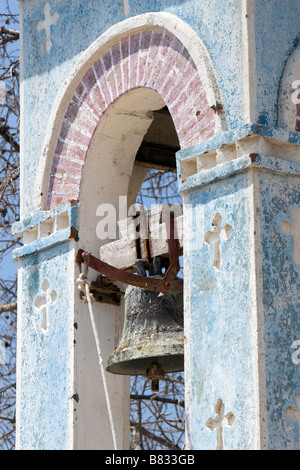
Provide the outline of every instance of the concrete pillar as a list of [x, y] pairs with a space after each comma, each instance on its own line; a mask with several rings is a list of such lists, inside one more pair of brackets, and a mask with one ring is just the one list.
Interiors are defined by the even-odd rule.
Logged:
[[[182, 178], [180, 188], [184, 195], [185, 238], [184, 265], [185, 296], [187, 429], [188, 446], [192, 449], [297, 449], [299, 436], [299, 312], [300, 296], [299, 284], [300, 262], [298, 239], [300, 227], [300, 163], [291, 157], [300, 150], [300, 140], [297, 134], [267, 129], [263, 126], [246, 126], [238, 133], [227, 135], [223, 142], [212, 140], [201, 154], [201, 147], [178, 154], [182, 177], [186, 168], [190, 171], [192, 161], [200, 172]], [[202, 169], [208, 160], [216, 162], [210, 169]], [[274, 157], [273, 148], [277, 149], [278, 156]]]

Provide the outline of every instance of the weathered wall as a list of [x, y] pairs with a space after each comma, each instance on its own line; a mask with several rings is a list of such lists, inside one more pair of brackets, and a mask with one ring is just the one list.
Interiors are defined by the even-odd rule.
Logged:
[[[299, 329], [299, 259], [294, 253], [296, 238], [283, 223], [296, 221], [299, 207], [299, 135], [296, 131], [297, 105], [284, 111], [291, 98], [283, 85], [298, 74], [297, 55], [288, 74], [285, 67], [300, 38], [298, 0], [248, 0], [130, 1], [126, 21], [122, 12], [123, 1], [51, 0], [51, 14], [56, 12], [56, 24], [51, 27], [52, 48], [44, 49], [44, 32], [35, 28], [43, 17], [44, 1], [22, 0], [22, 123], [22, 220], [14, 229], [16, 234], [24, 233], [25, 246], [14, 253], [20, 260], [19, 385], [20, 446], [55, 447], [59, 438], [61, 447], [93, 445], [93, 435], [87, 444], [85, 431], [93, 417], [92, 407], [79, 406], [77, 416], [65, 402], [72, 403], [69, 387], [74, 369], [80, 378], [78, 383], [83, 396], [88, 383], [96, 404], [98, 382], [92, 380], [84, 366], [89, 357], [89, 333], [83, 327], [75, 334], [71, 323], [77, 318], [84, 321], [86, 312], [74, 295], [74, 228], [78, 228], [81, 239], [89, 248], [98, 250], [99, 246], [94, 230], [96, 205], [127, 191], [135, 152], [142, 135], [142, 122], [149, 110], [157, 109], [177, 89], [170, 86], [165, 95], [159, 79], [153, 94], [142, 94], [146, 82], [138, 81], [144, 57], [140, 50], [156, 13], [171, 13], [172, 34], [178, 37], [188, 30], [187, 47], [180, 57], [200, 76], [205, 67], [196, 67], [195, 51], [199, 45], [199, 57], [207, 63], [205, 86], [209, 107], [211, 90], [217, 91], [223, 113], [215, 115], [215, 135], [207, 134], [208, 140], [197, 140], [202, 129], [196, 126], [187, 139], [180, 126], [192, 105], [177, 110], [173, 116], [182, 149], [177, 155], [179, 189], [184, 195], [185, 207], [185, 278], [187, 429], [188, 445], [192, 448], [216, 448], [216, 433], [209, 433], [216, 404], [222, 397], [226, 413], [234, 412], [235, 423], [229, 418], [223, 435], [226, 448], [295, 448], [300, 433], [297, 419], [287, 420], [286, 410], [294, 405], [299, 392], [299, 362], [290, 359]], [[49, 416], [54, 421], [54, 412], [43, 408], [43, 375], [50, 379], [53, 363], [64, 377], [58, 385], [62, 426], [69, 429], [59, 430], [55, 439], [43, 432], [39, 441], [32, 423], [33, 401], [25, 396], [37, 386], [36, 398], [42, 411], [35, 421], [41, 428]], [[117, 53], [110, 56], [120, 64], [119, 74], [106, 65], [103, 54], [112, 47], [115, 37], [120, 50], [127, 44], [135, 53], [135, 83], [142, 91], [138, 100], [129, 85], [124, 102], [113, 88], [124, 72], [124, 62], [117, 60]], [[36, 327], [34, 307], [39, 290], [47, 278], [60, 301], [53, 302], [51, 313], [55, 327], [41, 333]], [[68, 132], [88, 157], [83, 171], [83, 161], [65, 160]], [[98, 115], [92, 90], [95, 82], [104, 96], [108, 85], [111, 99]], [[114, 329], [122, 323], [116, 311], [116, 321], [107, 319], [102, 331], [111, 347], [115, 338]], [[47, 199], [48, 185], [36, 185], [45, 154], [49, 157], [42, 169], [51, 184], [46, 213], [40, 199]], [[78, 199], [82, 180], [83, 189], [79, 220], [72, 220], [68, 199]], [[98, 45], [104, 65], [98, 77], [89, 72], [96, 62]], [[59, 319], [59, 307], [62, 303], [64, 281], [72, 286], [64, 306], [64, 315]], [[121, 417], [123, 405], [116, 390], [127, 386], [113, 386], [116, 414]], [[99, 200], [93, 198], [97, 175], [93, 170], [94, 160], [100, 175], [102, 187], [98, 191]], [[55, 337], [65, 350], [69, 371], [58, 350], [52, 355]], [[91, 130], [79, 111], [89, 103], [84, 112], [96, 117]], [[72, 370], [71, 339], [78, 342], [76, 364]], [[76, 438], [70, 435], [75, 415], [85, 423], [75, 429]], [[66, 201], [63, 210], [69, 217], [54, 212], [60, 201]], [[214, 228], [219, 230], [219, 245], [210, 236]], [[124, 107], [138, 120], [123, 119]], [[79, 106], [74, 116], [68, 106], [77, 100]], [[133, 29], [139, 25], [139, 36], [130, 35], [128, 24]], [[64, 192], [70, 176], [77, 181]], [[139, 130], [133, 140], [129, 137], [136, 124]], [[96, 355], [92, 352], [93, 372], [97, 367]], [[63, 422], [67, 407], [70, 411], [68, 424]], [[120, 433], [122, 445], [127, 438], [123, 428]], [[32, 190], [37, 187], [47, 193], [42, 196]], [[169, 35], [163, 35], [159, 45], [164, 45]], [[156, 69], [161, 58], [153, 55]], [[50, 384], [46, 392], [54, 398]], [[97, 419], [92, 426], [100, 430]], [[24, 350], [33, 358], [27, 361]], [[204, 117], [212, 117], [211, 109]]]

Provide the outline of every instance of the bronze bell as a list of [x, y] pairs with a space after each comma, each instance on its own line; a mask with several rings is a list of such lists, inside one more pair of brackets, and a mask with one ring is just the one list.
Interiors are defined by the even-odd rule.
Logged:
[[166, 373], [184, 371], [183, 293], [170, 293], [161, 294], [156, 291], [148, 290], [138, 287], [128, 286], [125, 292], [125, 320], [122, 335], [118, 346], [109, 358], [106, 370], [114, 374], [129, 375], [143, 375], [150, 379], [152, 384], [152, 391], [158, 391], [159, 380], [164, 378]]

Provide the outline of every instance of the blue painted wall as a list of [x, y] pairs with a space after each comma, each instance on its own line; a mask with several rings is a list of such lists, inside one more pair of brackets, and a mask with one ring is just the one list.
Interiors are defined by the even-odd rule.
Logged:
[[[208, 449], [215, 450], [217, 441], [216, 432], [210, 433], [206, 427], [206, 423], [209, 417], [215, 418], [215, 406], [219, 397], [225, 402], [226, 412], [234, 412], [237, 424], [225, 429], [225, 443], [227, 449], [238, 449], [253, 446], [254, 413], [255, 409], [252, 376], [251, 299], [249, 294], [250, 288], [250, 256], [251, 252], [249, 206], [249, 186], [247, 172], [190, 192], [188, 196], [188, 202], [194, 209], [190, 211], [188, 226], [194, 228], [193, 233], [197, 240], [194, 251], [189, 252], [190, 263], [189, 272], [190, 305], [185, 307], [190, 310], [190, 329], [186, 324], [189, 336], [190, 349], [191, 393], [189, 406], [190, 426], [188, 433], [192, 449]], [[217, 211], [222, 217], [222, 226], [228, 224], [233, 228], [230, 238], [221, 242], [222, 265], [218, 272], [213, 266], [214, 246], [204, 242], [204, 236], [207, 231], [212, 229], [211, 223]]]
[[[18, 419], [20, 440], [19, 448], [28, 450], [33, 449], [67, 449], [70, 429], [68, 424], [71, 385], [68, 381], [70, 376], [69, 372], [71, 348], [65, 347], [72, 342], [69, 336], [73, 318], [69, 318], [69, 298], [66, 282], [70, 275], [68, 271], [69, 243], [67, 242], [57, 247], [26, 258], [22, 261], [22, 274], [19, 278], [20, 282], [19, 289], [22, 293], [22, 315], [18, 317], [18, 378], [17, 382], [18, 398]], [[35, 297], [42, 292], [41, 286], [45, 279], [49, 280], [51, 293], [54, 289], [58, 297], [48, 311], [50, 329], [46, 333], [41, 329], [42, 319], [42, 312], [34, 307]]]
[[281, 175], [272, 175], [262, 172], [260, 176], [261, 196], [261, 205], [262, 209], [260, 214], [262, 239], [263, 296], [265, 327], [266, 378], [269, 436], [269, 447], [275, 449], [296, 449], [295, 443], [299, 438], [299, 427], [296, 422], [289, 422], [286, 418], [284, 412], [289, 405], [295, 407], [294, 399], [299, 392], [300, 376], [300, 366], [292, 362], [292, 345], [294, 341], [299, 339], [299, 315], [300, 295], [299, 291], [300, 269], [293, 260], [294, 241], [292, 236], [284, 235], [279, 226], [286, 220], [292, 223], [291, 216], [292, 210], [300, 207], [300, 188], [299, 177], [289, 177]]

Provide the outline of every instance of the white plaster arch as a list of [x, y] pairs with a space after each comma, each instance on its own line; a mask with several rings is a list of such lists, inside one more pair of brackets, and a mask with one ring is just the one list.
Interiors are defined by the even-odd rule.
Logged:
[[[218, 85], [213, 66], [206, 49], [202, 41], [192, 28], [176, 16], [169, 13], [161, 12], [153, 13], [151, 12], [127, 19], [111, 27], [94, 42], [89, 47], [81, 56], [63, 83], [54, 102], [46, 130], [44, 142], [36, 177], [35, 188], [35, 209], [46, 209], [47, 197], [47, 190], [54, 152], [64, 116], [64, 114], [76, 88], [96, 59], [100, 57], [117, 41], [130, 34], [136, 32], [158, 27], [162, 28], [171, 33], [180, 40], [189, 53], [199, 71], [206, 94], [209, 106], [214, 106], [218, 103], [222, 103], [221, 93]], [[225, 113], [216, 114], [216, 132], [227, 131], [227, 125]]]
[[298, 97], [298, 92], [300, 94], [300, 42], [291, 54], [286, 64], [282, 77], [280, 86], [278, 106], [278, 125], [294, 132], [297, 128], [297, 119], [300, 120], [300, 110], [297, 109], [297, 103], [299, 109], [300, 100]]

